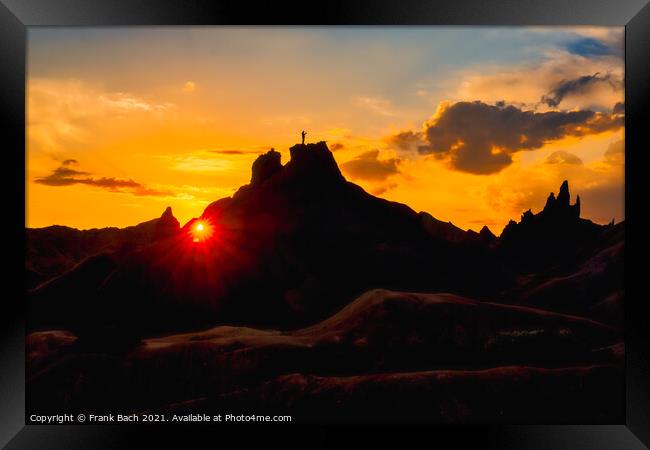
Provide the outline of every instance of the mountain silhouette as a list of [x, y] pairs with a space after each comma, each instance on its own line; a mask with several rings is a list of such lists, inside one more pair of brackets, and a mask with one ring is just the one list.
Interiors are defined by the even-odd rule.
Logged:
[[168, 207], [160, 218], [124, 229], [76, 230], [62, 226], [28, 230], [28, 272], [34, 274], [28, 298], [27, 374], [29, 409], [43, 413], [74, 412], [221, 413], [292, 414], [300, 421], [409, 420], [451, 423], [531, 423], [619, 422], [624, 412], [624, 351], [622, 323], [624, 223], [599, 225], [580, 217], [580, 200], [572, 204], [567, 181], [539, 212], [525, 211], [519, 222], [511, 221], [497, 237], [486, 225], [479, 232], [467, 231], [405, 205], [372, 196], [344, 178], [325, 142], [294, 145], [286, 165], [275, 149], [259, 156], [253, 164], [250, 181], [231, 196], [217, 200], [181, 227]]
[[102, 252], [112, 252], [122, 248], [148, 244], [162, 238], [172, 235], [180, 230], [179, 223], [173, 215], [171, 207], [168, 207], [160, 218], [150, 220], [137, 225], [124, 228], [109, 227], [99, 229], [79, 230], [69, 227], [56, 225], [43, 228], [27, 228], [27, 248], [26, 259], [27, 283], [29, 288], [34, 288], [39, 284], [63, 273], [71, 269], [86, 258]]
[[[290, 148], [290, 160], [282, 166], [280, 153], [272, 150], [258, 157], [252, 166], [251, 182], [237, 190], [233, 196], [218, 200], [207, 206], [201, 216], [191, 220], [180, 229], [169, 209], [150, 226], [150, 236], [127, 246], [104, 246], [102, 258], [90, 259], [32, 291], [33, 325], [38, 328], [58, 326], [83, 332], [122, 328], [141, 335], [181, 329], [192, 329], [223, 323], [290, 328], [307, 325], [329, 316], [370, 288], [418, 291], [445, 291], [473, 297], [511, 299], [510, 293], [523, 288], [517, 282], [526, 271], [540, 272], [566, 257], [577, 263], [608, 228], [580, 218], [579, 203], [569, 205], [568, 182], [561, 186], [557, 199], [552, 193], [543, 210], [537, 214], [527, 211], [519, 223], [511, 221], [498, 239], [486, 226], [480, 232], [466, 231], [423, 212], [419, 213], [402, 204], [375, 197], [344, 178], [325, 142], [298, 144]], [[210, 228], [212, 237], [199, 244], [192, 243], [192, 230], [199, 222]], [[84, 283], [74, 281], [84, 273]]]

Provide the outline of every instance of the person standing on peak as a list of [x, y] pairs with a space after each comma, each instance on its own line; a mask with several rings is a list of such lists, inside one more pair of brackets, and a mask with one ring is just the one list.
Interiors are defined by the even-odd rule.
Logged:
[[307, 133], [303, 130], [301, 133], [302, 139], [302, 145], [306, 144], [305, 143], [305, 137]]

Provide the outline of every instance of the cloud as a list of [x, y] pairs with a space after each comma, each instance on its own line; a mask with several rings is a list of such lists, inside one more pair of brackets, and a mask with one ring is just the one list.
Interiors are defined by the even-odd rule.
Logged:
[[379, 159], [379, 150], [373, 150], [358, 155], [353, 159], [345, 163], [341, 164], [342, 169], [353, 178], [371, 181], [384, 181], [389, 177], [399, 173], [399, 165], [401, 161], [399, 158]]
[[620, 85], [621, 89], [615, 89], [605, 80], [592, 80], [581, 93], [575, 91], [570, 95], [565, 95], [562, 101], [562, 109], [590, 109], [608, 113], [616, 103], [624, 101], [623, 88], [624, 69], [621, 59], [615, 56], [610, 56], [599, 58], [588, 58], [563, 52], [551, 52], [544, 59], [525, 62], [509, 68], [497, 64], [480, 66], [480, 70], [474, 67], [462, 70], [454, 77], [456, 88], [450, 87], [445, 93], [445, 97], [454, 101], [472, 101], [476, 99], [491, 103], [503, 100], [510, 104], [529, 109], [546, 110], [550, 108], [545, 102], [540, 104], [540, 97], [545, 94], [549, 96], [552, 91], [568, 80], [576, 80], [588, 74], [597, 74], [598, 79], [608, 77], [615, 87]]
[[420, 133], [408, 130], [389, 137], [387, 138], [388, 144], [400, 150], [407, 151], [417, 151], [419, 147], [423, 145], [422, 137]]
[[[105, 177], [97, 178], [89, 177], [90, 173], [71, 169], [64, 165], [55, 169], [50, 175], [35, 179], [35, 183], [56, 187], [75, 185], [79, 184], [98, 187], [112, 192], [121, 193], [128, 193], [138, 196], [169, 196], [173, 195], [171, 192], [158, 190], [149, 188], [131, 179], [125, 180], [112, 177]], [[70, 161], [75, 160], [67, 160], [63, 163]]]
[[[623, 26], [616, 27], [590, 26], [580, 26], [576, 27], [569, 27], [559, 33], [568, 33], [568, 39], [562, 39], [561, 48], [569, 53], [571, 48], [577, 56], [581, 50], [587, 49], [587, 54], [592, 53], [597, 53], [608, 52], [611, 54], [622, 55], [623, 46], [624, 30]], [[529, 30], [541, 33], [551, 33], [557, 35], [559, 31], [557, 27], [531, 27]], [[594, 51], [589, 51], [592, 47], [597, 49]]]
[[74, 165], [78, 164], [78, 161], [74, 159], [67, 159], [62, 162], [62, 165], [66, 166], [69, 165]]
[[129, 112], [133, 111], [150, 112], [162, 112], [168, 110], [174, 106], [172, 103], [152, 103], [127, 93], [117, 92], [105, 94], [99, 96], [99, 102], [104, 105], [110, 110], [117, 112]]
[[571, 136], [579, 137], [615, 129], [623, 125], [622, 117], [587, 110], [538, 112], [523, 109], [500, 102], [492, 105], [477, 101], [472, 102], [442, 103], [433, 117], [424, 124], [424, 131], [410, 135], [401, 133], [397, 139], [399, 143], [417, 136], [422, 143], [418, 145], [418, 151], [423, 154], [430, 154], [439, 159], [448, 159], [452, 169], [474, 174], [488, 174], [497, 173], [512, 163], [512, 154], [519, 151], [539, 149], [547, 143]]
[[76, 177], [82, 176], [89, 175], [89, 173], [68, 168], [64, 166], [60, 166], [54, 170], [51, 174], [43, 178], [39, 178], [35, 180], [37, 183], [52, 186], [64, 186], [74, 184], [78, 182]]
[[614, 142], [610, 144], [608, 148], [604, 154], [604, 160], [607, 164], [615, 166], [620, 166], [624, 165], [625, 157], [625, 142], [623, 139]]
[[196, 88], [196, 86], [195, 82], [191, 81], [187, 81], [184, 85], [182, 91], [187, 93], [194, 92]]
[[88, 143], [92, 141], [97, 128], [111, 123], [115, 119], [139, 115], [159, 118], [174, 108], [173, 103], [157, 102], [125, 92], [106, 92], [79, 80], [67, 79], [63, 80], [29, 77], [27, 89], [28, 95], [27, 119], [28, 137], [31, 148], [37, 150], [61, 151], [86, 148]]
[[345, 148], [345, 145], [341, 143], [337, 142], [333, 143], [329, 146], [329, 148], [330, 150], [334, 152], [335, 151], [341, 150]]
[[617, 102], [614, 106], [612, 112], [614, 114], [625, 114], [625, 104], [622, 102]]
[[580, 165], [584, 162], [577, 156], [571, 153], [562, 150], [558, 150], [547, 156], [545, 160], [545, 164], [561, 164]]
[[364, 96], [354, 98], [354, 104], [358, 106], [362, 107], [378, 115], [391, 117], [396, 115], [390, 102], [387, 100], [381, 98]]
[[569, 53], [585, 57], [599, 57], [614, 54], [614, 50], [600, 40], [592, 37], [583, 37], [569, 42], [566, 46], [567, 50]]
[[586, 75], [573, 79], [567, 80], [563, 80], [559, 83], [549, 92], [541, 97], [541, 102], [551, 107], [557, 107], [562, 101], [566, 97], [570, 95], [587, 93], [595, 86], [601, 84], [606, 84], [616, 91], [620, 90], [624, 87], [622, 81], [614, 78], [610, 73], [602, 76], [597, 72], [592, 75]]

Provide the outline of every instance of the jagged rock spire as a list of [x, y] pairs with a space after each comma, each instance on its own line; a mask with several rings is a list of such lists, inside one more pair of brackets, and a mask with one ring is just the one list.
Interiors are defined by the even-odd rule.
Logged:
[[558, 205], [568, 207], [570, 203], [570, 195], [569, 191], [568, 180], [564, 180], [560, 188], [560, 190], [557, 198], [557, 202], [556, 202]]
[[580, 215], [580, 200], [578, 196], [574, 205], [570, 205], [570, 194], [568, 181], [564, 180], [560, 187], [560, 189], [556, 198], [552, 191], [547, 199], [546, 204], [542, 212], [545, 216], [568, 217], [573, 217], [578, 218]]
[[552, 207], [552, 205], [554, 205], [556, 200], [555, 196], [553, 192], [551, 192], [547, 199], [546, 203], [544, 208], [545, 210]]

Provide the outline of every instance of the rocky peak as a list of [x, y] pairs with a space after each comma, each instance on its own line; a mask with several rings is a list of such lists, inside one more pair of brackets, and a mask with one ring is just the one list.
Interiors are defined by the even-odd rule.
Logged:
[[345, 181], [332, 154], [324, 140], [316, 143], [296, 144], [290, 148], [290, 161], [282, 167], [281, 160], [281, 154], [273, 149], [266, 153], [259, 156], [252, 165], [252, 173], [250, 185], [241, 189], [245, 191], [252, 187], [258, 186], [278, 173], [282, 174], [281, 178], [286, 182], [304, 185], [324, 186]]
[[154, 239], [160, 239], [172, 236], [180, 231], [180, 224], [173, 214], [172, 208], [168, 206], [158, 220], [157, 220], [154, 233]]
[[487, 226], [488, 225], [484, 225], [481, 229], [479, 233], [480, 236], [485, 239], [488, 240], [492, 241], [492, 240], [496, 239], [496, 237], [492, 232]]
[[169, 220], [174, 219], [175, 221], [175, 217], [173, 215], [172, 208], [168, 206], [160, 217], [161, 220]]
[[281, 154], [273, 149], [259, 156], [254, 162], [252, 166], [251, 186], [258, 186], [266, 180], [282, 170], [281, 158]]
[[341, 173], [335, 160], [325, 141], [321, 141], [316, 143], [301, 144], [297, 144], [290, 148], [290, 160], [285, 167], [289, 178], [299, 178], [312, 183], [316, 182], [320, 183], [343, 182], [344, 178]]

